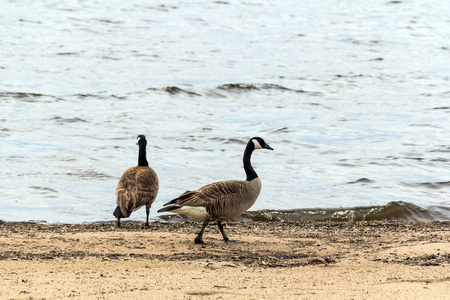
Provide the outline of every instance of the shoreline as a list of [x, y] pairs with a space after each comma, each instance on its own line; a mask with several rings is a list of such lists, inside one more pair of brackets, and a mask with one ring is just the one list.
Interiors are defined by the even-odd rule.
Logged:
[[[412, 221], [427, 222], [438, 221], [443, 222], [450, 221], [450, 206], [446, 205], [434, 205], [422, 206], [413, 203], [401, 201], [392, 201], [387, 203], [378, 205], [357, 206], [327, 207], [293, 208], [289, 209], [267, 209], [246, 211], [242, 215], [235, 219], [235, 221], [252, 221], [275, 222], [301, 222], [305, 221], [322, 222], [344, 222], [348, 221], [352, 222], [363, 221]], [[150, 222], [184, 222], [192, 220], [176, 214], [159, 214], [155, 215], [150, 215]], [[70, 224], [84, 224], [107, 223], [115, 220], [111, 213], [101, 221], [97, 220], [92, 220], [81, 222], [78, 219], [69, 221]], [[17, 221], [5, 220], [0, 219], [0, 224], [7, 222], [14, 223], [14, 222], [51, 224], [65, 224], [60, 222], [49, 222], [45, 220], [37, 220], [33, 219]], [[131, 219], [125, 219], [125, 221], [132, 222], [139, 222], [145, 217], [141, 211], [140, 215], [134, 214]]]
[[210, 245], [195, 245], [193, 241], [202, 224], [192, 222], [174, 223], [158, 222], [150, 223], [150, 229], [142, 229], [143, 223], [124, 222], [122, 228], [117, 228], [114, 222], [82, 224], [46, 224], [27, 222], [0, 222], [0, 276], [3, 283], [0, 289], [0, 298], [64, 298], [69, 297], [93, 299], [145, 298], [160, 299], [169, 297], [173, 299], [255, 299], [263, 297], [267, 299], [317, 299], [329, 296], [360, 299], [417, 298], [442, 299], [442, 295], [450, 294], [450, 221], [419, 222], [415, 221], [299, 222], [277, 222], [238, 221], [225, 223], [228, 237], [244, 242], [237, 244], [225, 244], [216, 226], [210, 223], [203, 238]]

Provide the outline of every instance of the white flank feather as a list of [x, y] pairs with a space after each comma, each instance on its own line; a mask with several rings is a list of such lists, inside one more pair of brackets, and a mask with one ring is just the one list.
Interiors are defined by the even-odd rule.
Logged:
[[204, 222], [208, 215], [208, 214], [205, 207], [181, 206], [183, 207], [169, 211], [175, 213], [176, 213], [193, 220], [199, 222]]

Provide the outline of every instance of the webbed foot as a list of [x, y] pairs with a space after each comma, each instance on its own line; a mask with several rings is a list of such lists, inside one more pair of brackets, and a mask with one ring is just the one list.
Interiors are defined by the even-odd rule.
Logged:
[[195, 244], [198, 244], [209, 245], [209, 243], [205, 243], [202, 238], [196, 237], [194, 241]]
[[237, 240], [231, 240], [227, 239], [229, 240], [224, 240], [225, 243], [244, 243], [244, 242]]

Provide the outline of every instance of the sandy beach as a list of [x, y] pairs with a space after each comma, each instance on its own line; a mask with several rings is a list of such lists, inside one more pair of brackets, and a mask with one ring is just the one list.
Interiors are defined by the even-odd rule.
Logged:
[[193, 240], [200, 227], [199, 223], [151, 223], [151, 229], [143, 229], [141, 223], [124, 223], [120, 229], [113, 223], [79, 225], [22, 223], [0, 223], [0, 299], [56, 299], [60, 298], [89, 299], [338, 299], [450, 299], [450, 222], [294, 222], [290, 223], [272, 222], [228, 222], [226, 228], [229, 238], [243, 241], [239, 244], [224, 244], [216, 225], [210, 224], [204, 236], [209, 245], [194, 245]]

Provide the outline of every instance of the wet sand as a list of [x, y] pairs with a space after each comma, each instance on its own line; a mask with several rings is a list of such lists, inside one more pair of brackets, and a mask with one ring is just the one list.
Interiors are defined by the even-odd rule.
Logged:
[[123, 228], [116, 228], [114, 223], [79, 225], [52, 225], [29, 223], [0, 223], [0, 299], [49, 299], [62, 298], [107, 299], [322, 299], [327, 297], [352, 299], [449, 299], [450, 291], [450, 222], [372, 222], [288, 222], [228, 222], [225, 230], [230, 238], [244, 241], [239, 244], [224, 244], [216, 225], [210, 225], [204, 236], [209, 245], [194, 245], [193, 240], [200, 227], [199, 223], [152, 223], [150, 229], [143, 229], [141, 223], [123, 223]]

